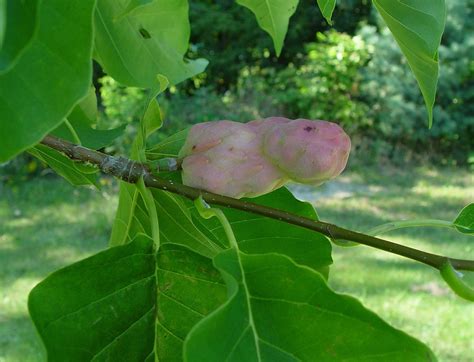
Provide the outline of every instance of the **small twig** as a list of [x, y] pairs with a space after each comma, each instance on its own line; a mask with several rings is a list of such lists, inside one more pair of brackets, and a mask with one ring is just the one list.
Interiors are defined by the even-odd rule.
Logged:
[[162, 189], [185, 197], [194, 200], [201, 196], [206, 202], [257, 214], [306, 228], [323, 234], [333, 239], [348, 240], [406, 257], [433, 267], [439, 270], [448, 262], [457, 270], [467, 270], [474, 271], [474, 261], [451, 258], [426, 252], [368, 235], [342, 228], [332, 224], [307, 218], [281, 210], [256, 204], [251, 202], [232, 198], [208, 192], [160, 178], [152, 174], [147, 165], [121, 157], [115, 157], [77, 145], [53, 136], [46, 136], [41, 143], [65, 154], [70, 158], [97, 165], [102, 172], [109, 174], [129, 183], [136, 183], [142, 176], [146, 187]]

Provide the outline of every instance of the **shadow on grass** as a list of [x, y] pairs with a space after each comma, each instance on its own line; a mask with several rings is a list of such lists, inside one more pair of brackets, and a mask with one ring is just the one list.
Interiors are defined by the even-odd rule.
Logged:
[[[0, 318], [0, 323], [2, 327], [0, 330], [0, 361], [42, 361], [46, 360], [46, 354], [32, 322], [28, 316], [24, 315], [25, 316], [16, 316], [5, 318]], [[29, 343], [24, 343], [24, 341], [28, 341]]]

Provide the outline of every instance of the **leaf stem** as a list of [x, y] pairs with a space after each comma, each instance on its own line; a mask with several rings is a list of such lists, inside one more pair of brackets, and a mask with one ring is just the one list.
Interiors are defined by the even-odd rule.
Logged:
[[67, 118], [64, 122], [70, 132], [75, 142], [79, 145], [81, 145], [81, 141], [77, 133], [72, 125]]
[[454, 228], [453, 223], [449, 221], [433, 219], [418, 219], [416, 220], [406, 220], [391, 222], [385, 224], [379, 225], [367, 231], [367, 234], [374, 236], [379, 235], [395, 230], [404, 228], [417, 227], [437, 227]]
[[201, 196], [194, 200], [194, 203], [198, 212], [203, 218], [208, 219], [212, 217], [217, 217], [217, 218], [221, 224], [229, 242], [229, 246], [237, 250], [238, 250], [238, 244], [231, 226], [227, 218], [224, 214], [222, 210], [215, 208], [211, 208]]
[[145, 186], [163, 190], [178, 194], [189, 199], [194, 200], [201, 196], [208, 203], [236, 209], [261, 215], [312, 230], [325, 235], [332, 239], [341, 239], [351, 241], [412, 259], [440, 270], [448, 260], [455, 269], [474, 271], [474, 260], [457, 259], [430, 253], [365, 234], [342, 228], [332, 224], [307, 218], [281, 210], [256, 204], [245, 200], [236, 199], [212, 193], [166, 180], [152, 174], [147, 165], [121, 157], [115, 157], [77, 145], [65, 140], [52, 136], [46, 136], [41, 143], [63, 153], [72, 159], [91, 163], [97, 165], [101, 171], [130, 183], [137, 183], [142, 176]]
[[140, 178], [136, 184], [139, 191], [144, 201], [147, 208], [150, 220], [151, 228], [152, 238], [154, 242], [156, 250], [158, 250], [160, 245], [160, 239], [159, 222], [156, 207], [153, 196], [150, 190], [146, 186], [144, 182], [143, 178]]
[[448, 261], [441, 267], [440, 272], [441, 276], [451, 289], [459, 296], [464, 299], [474, 302], [474, 290], [461, 280], [462, 276], [460, 273], [455, 270], [449, 261]]

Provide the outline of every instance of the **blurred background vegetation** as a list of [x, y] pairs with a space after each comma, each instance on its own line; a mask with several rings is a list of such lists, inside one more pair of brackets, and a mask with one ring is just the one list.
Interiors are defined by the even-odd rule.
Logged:
[[[431, 130], [427, 128], [427, 115], [419, 89], [407, 63], [389, 32], [368, 0], [339, 0], [333, 17], [334, 23], [331, 28], [322, 17], [313, 0], [301, 0], [297, 11], [291, 19], [283, 51], [279, 59], [275, 56], [270, 37], [258, 27], [254, 16], [247, 10], [235, 4], [234, 0], [190, 1], [191, 43], [188, 57], [205, 57], [211, 62], [205, 72], [170, 89], [159, 97], [165, 124], [156, 141], [195, 123], [223, 119], [246, 122], [254, 119], [278, 115], [294, 118], [324, 119], [338, 122], [348, 131], [354, 143], [349, 167], [399, 167], [408, 164], [428, 164], [474, 167], [474, 21], [474, 0], [451, 0], [447, 2], [448, 10], [447, 24], [439, 54], [441, 67], [434, 113], [434, 124]], [[100, 125], [106, 129], [128, 123], [126, 134], [108, 151], [125, 153], [130, 145], [140, 116], [144, 93], [138, 89], [123, 87], [102, 72], [96, 64], [94, 75], [101, 113]], [[24, 155], [0, 167], [0, 179], [10, 179], [20, 174], [23, 179], [33, 176], [42, 169], [38, 162]]]

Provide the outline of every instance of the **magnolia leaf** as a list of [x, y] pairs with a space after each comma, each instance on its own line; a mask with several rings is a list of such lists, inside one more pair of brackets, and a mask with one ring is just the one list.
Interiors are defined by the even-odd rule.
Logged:
[[163, 92], [169, 84], [167, 78], [161, 75], [156, 76], [157, 84], [148, 91], [148, 95], [145, 100], [143, 113], [140, 122], [140, 127], [132, 146], [132, 153], [131, 155], [132, 159], [143, 162], [147, 161], [145, 153], [146, 143], [147, 138], [153, 133], [162, 127], [163, 122], [160, 108], [156, 98], [159, 94]]
[[320, 10], [322, 14], [328, 23], [328, 24], [332, 25], [332, 21], [331, 18], [336, 5], [336, 0], [317, 0], [317, 3]]
[[98, 2], [95, 17], [95, 56], [106, 72], [122, 84], [144, 88], [155, 88], [157, 83], [156, 74], [161, 74], [168, 78], [171, 84], [176, 84], [203, 71], [208, 63], [206, 59], [188, 60], [182, 58], [187, 51], [190, 34], [190, 27], [188, 19], [188, 4], [186, 0], [172, 1], [156, 0], [144, 5], [136, 7], [133, 11], [127, 13], [128, 0], [104, 0]]
[[444, 0], [376, 0], [372, 1], [392, 33], [406, 58], [418, 83], [424, 99], [428, 114], [429, 128], [432, 124], [432, 111], [435, 99], [439, 68], [438, 51], [445, 25], [446, 15], [446, 6]]
[[435, 359], [431, 351], [419, 341], [390, 326], [372, 312], [366, 309], [354, 298], [337, 294], [330, 290], [321, 275], [308, 268], [297, 265], [288, 258], [277, 254], [250, 255], [232, 249], [223, 252], [214, 259], [214, 264], [222, 273], [227, 284], [229, 297], [224, 305], [199, 322], [187, 336], [184, 347], [184, 356], [186, 361], [323, 361], [345, 360], [362, 361], [383, 359], [387, 360], [422, 361]]
[[160, 222], [160, 238], [162, 244], [171, 243], [184, 246], [197, 253], [206, 257], [212, 258], [223, 250], [219, 241], [210, 239], [196, 226], [191, 214], [183, 201], [179, 196], [152, 188], [152, 192], [156, 206], [157, 211]]
[[0, 73], [6, 72], [13, 67], [23, 53], [32, 42], [34, 36], [38, 29], [38, 16], [39, 0], [29, 0], [25, 1], [11, 0], [0, 0]]
[[190, 128], [186, 128], [170, 136], [151, 148], [146, 151], [147, 159], [154, 160], [170, 157], [174, 158], [178, 157], [179, 152], [183, 145], [187, 137]]
[[[221, 208], [231, 225], [238, 241], [240, 251], [251, 254], [278, 253], [288, 256], [296, 263], [307, 266], [318, 271], [327, 278], [329, 270], [329, 266], [332, 262], [331, 253], [331, 244], [327, 237], [319, 233], [270, 218], [230, 208]], [[254, 198], [248, 201], [293, 213], [310, 219], [317, 220], [317, 215], [311, 204], [297, 200], [286, 188], [281, 188], [266, 195]], [[225, 232], [216, 218], [205, 220], [199, 217], [192, 204], [188, 204], [195, 217], [208, 231], [215, 242], [226, 239]]]
[[100, 130], [92, 127], [97, 124], [97, 102], [95, 89], [91, 87], [87, 95], [76, 105], [63, 123], [51, 133], [58, 137], [63, 138], [75, 143], [78, 138], [82, 146], [94, 149], [99, 149], [109, 145], [117, 138], [122, 135], [127, 125], [123, 125], [114, 129], [106, 130]]
[[35, 287], [29, 295], [29, 308], [30, 314], [46, 347], [49, 361], [120, 360], [130, 361], [181, 360], [182, 344], [191, 327], [225, 301], [225, 286], [217, 270], [213, 268], [210, 260], [193, 253], [186, 249], [174, 246], [165, 246], [156, 254], [151, 239], [142, 237], [126, 245], [108, 249], [93, 256], [55, 272]]
[[129, 0], [128, 3], [123, 11], [117, 18], [117, 20], [119, 20], [123, 17], [127, 15], [138, 7], [149, 4], [149, 3], [153, 1], [154, 0]]
[[92, 166], [76, 162], [61, 153], [46, 146], [39, 144], [33, 148], [28, 150], [29, 153], [47, 164], [58, 174], [64, 178], [73, 185], [93, 185], [98, 187], [97, 178], [98, 169]]
[[298, 0], [237, 0], [237, 3], [248, 8], [255, 14], [259, 26], [268, 33], [269, 33], [272, 38], [277, 56], [279, 56], [281, 52], [288, 27], [290, 17], [294, 14], [298, 5]]
[[109, 242], [109, 246], [117, 246], [126, 244], [130, 242], [141, 235], [151, 235], [150, 225], [145, 205], [137, 187], [133, 184], [129, 184], [124, 182], [120, 182], [119, 197], [119, 202], [116, 213]]
[[453, 224], [456, 228], [459, 231], [463, 233], [470, 234], [474, 234], [474, 203], [472, 203], [463, 208], [459, 214], [453, 222]]
[[92, 15], [95, 0], [50, 0], [41, 2], [38, 11], [38, 28], [37, 33], [13, 68], [0, 76], [0, 134], [9, 136], [3, 138], [0, 150], [0, 162], [5, 161], [37, 143], [49, 132], [59, 125], [77, 102], [85, 96], [89, 89], [92, 72], [91, 52], [92, 48]]

